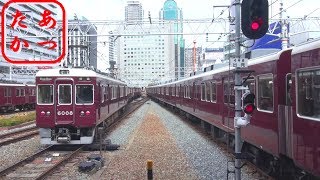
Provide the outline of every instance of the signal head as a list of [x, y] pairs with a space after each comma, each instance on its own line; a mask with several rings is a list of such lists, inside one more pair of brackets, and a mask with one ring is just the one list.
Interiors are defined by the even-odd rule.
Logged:
[[269, 25], [268, 22], [268, 0], [243, 0], [241, 6], [241, 27], [243, 34], [247, 37], [251, 39], [258, 39], [265, 35], [268, 30]]
[[243, 94], [242, 99], [242, 109], [244, 112], [244, 113], [248, 114], [252, 114], [255, 109], [254, 100], [255, 100], [255, 96], [254, 94], [250, 92], [247, 92]]

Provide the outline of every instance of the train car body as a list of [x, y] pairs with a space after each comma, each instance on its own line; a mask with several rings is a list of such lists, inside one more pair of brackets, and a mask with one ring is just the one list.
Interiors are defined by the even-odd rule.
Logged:
[[37, 94], [36, 119], [36, 124], [40, 129], [41, 144], [90, 144], [93, 142], [97, 126], [106, 124], [105, 120], [126, 105], [131, 95], [128, 88], [125, 83], [100, 74], [92, 70], [80, 69], [51, 69], [39, 71], [36, 76]]
[[[320, 40], [315, 42], [284, 50], [274, 54], [249, 60], [247, 70], [255, 70], [251, 75], [252, 79], [247, 80], [246, 84], [256, 97], [255, 102], [257, 109], [252, 115], [249, 125], [241, 130], [242, 139], [244, 140], [243, 150], [253, 154], [255, 163], [264, 165], [270, 171], [286, 171], [281, 166], [289, 166], [293, 164], [300, 169], [300, 175], [303, 176], [303, 171], [306, 171], [313, 175], [320, 176], [320, 143], [315, 140], [320, 134], [319, 128], [320, 122]], [[148, 95], [175, 108], [177, 108], [201, 120], [209, 125], [209, 129], [218, 137], [220, 132], [234, 134], [234, 73], [233, 75], [234, 68], [223, 67], [214, 70], [173, 82], [147, 87], [147, 91]], [[242, 74], [243, 78], [247, 77], [247, 74]]]
[[17, 109], [22, 110], [30, 109], [34, 109], [35, 107], [35, 101], [36, 97], [35, 90], [35, 85], [25, 84], [4, 83], [0, 83], [0, 95], [1, 93], [0, 100], [0, 108], [1, 112], [4, 112], [13, 111]]
[[317, 139], [320, 135], [320, 45], [319, 41], [304, 46], [293, 49], [292, 56], [291, 72], [288, 76], [288, 93], [290, 98], [287, 104], [286, 109], [287, 125], [288, 129], [286, 141], [291, 143], [286, 144], [286, 149], [288, 156], [294, 160], [295, 164], [302, 168], [314, 173], [320, 176], [320, 143]]

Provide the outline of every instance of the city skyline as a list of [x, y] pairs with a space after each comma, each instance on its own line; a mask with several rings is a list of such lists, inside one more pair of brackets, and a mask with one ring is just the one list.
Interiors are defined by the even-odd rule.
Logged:
[[[128, 1], [124, 0], [111, 0], [107, 2], [97, 0], [88, 2], [83, 0], [77, 0], [76, 4], [74, 0], [71, 0], [62, 2], [65, 6], [69, 18], [73, 18], [75, 12], [79, 16], [83, 16], [90, 20], [119, 21], [124, 21], [125, 17], [125, 7]], [[196, 3], [189, 1], [175, 0], [179, 8], [182, 8], [184, 19], [206, 19], [216, 17], [221, 17], [226, 18], [228, 14], [227, 8], [213, 8], [214, 5], [227, 5], [232, 1], [218, 0], [214, 1], [210, 0], [200, 0]], [[292, 17], [304, 17], [306, 14], [310, 17], [320, 16], [320, 10], [318, 9], [320, 2], [315, 2], [311, 0], [298, 0], [293, 2], [288, 0], [283, 0], [283, 8], [287, 10], [283, 14], [284, 19], [288, 16]], [[140, 2], [144, 11], [144, 18], [147, 19], [149, 10], [152, 19], [159, 20], [159, 12], [163, 6], [165, 0], [156, 1], [144, 0], [140, 0]], [[193, 39], [197, 40], [197, 46], [210, 47], [213, 43], [206, 43], [204, 37], [197, 35], [186, 36], [186, 43], [185, 47], [189, 48], [193, 47]], [[279, 5], [282, 0], [269, 0], [269, 12], [271, 19], [279, 18]], [[109, 66], [108, 62], [100, 61], [101, 67], [106, 68]], [[102, 56], [109, 57], [104, 53], [108, 50], [101, 50], [99, 54]], [[213, 36], [208, 39], [214, 41], [218, 39], [218, 36]], [[215, 43], [214, 46], [221, 47], [221, 43]], [[95, 11], [89, 11], [86, 9], [95, 9]], [[223, 31], [223, 28], [220, 28], [219, 32]], [[301, 10], [302, 5], [305, 10]], [[185, 31], [188, 27], [186, 25]], [[203, 30], [199, 30], [201, 33]], [[103, 47], [99, 46], [103, 49]]]

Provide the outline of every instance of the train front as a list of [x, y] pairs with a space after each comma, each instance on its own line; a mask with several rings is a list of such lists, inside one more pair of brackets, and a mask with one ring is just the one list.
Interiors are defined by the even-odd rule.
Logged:
[[50, 69], [39, 71], [36, 76], [37, 94], [36, 119], [36, 124], [39, 130], [41, 144], [91, 144], [93, 141], [95, 130], [96, 117], [95, 112], [94, 93], [95, 79], [95, 72], [89, 70], [77, 69]]

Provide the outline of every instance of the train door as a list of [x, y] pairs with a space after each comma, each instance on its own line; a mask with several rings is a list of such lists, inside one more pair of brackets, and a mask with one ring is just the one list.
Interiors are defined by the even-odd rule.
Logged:
[[[284, 133], [282, 137], [283, 141], [281, 142], [286, 145], [284, 151], [285, 149], [284, 153], [288, 155], [288, 156], [292, 158], [292, 136], [291, 138], [292, 130], [292, 107], [292, 99], [293, 95], [292, 86], [292, 78], [291, 73], [286, 75], [286, 88], [285, 86], [286, 94], [286, 100], [284, 110], [284, 128], [282, 128], [282, 131], [279, 131]], [[285, 127], [285, 131], [284, 129]]]
[[73, 92], [76, 92], [72, 89], [74, 88], [74, 83], [73, 79], [68, 78], [62, 79], [56, 79], [54, 88], [56, 93], [55, 100], [55, 120], [56, 124], [71, 124], [75, 123], [75, 106]]
[[234, 114], [235, 95], [234, 92], [234, 83], [230, 76], [230, 79], [226, 78], [223, 78], [223, 95], [222, 112], [221, 112], [223, 124], [226, 127], [233, 130], [234, 128], [234, 118], [233, 120]]
[[31, 93], [31, 89], [29, 87], [25, 86], [24, 91], [25, 99], [25, 103], [28, 104], [29, 104], [29, 97]]
[[12, 93], [11, 93], [13, 88], [9, 86], [10, 87], [5, 87], [5, 103], [8, 104], [12, 104]]

